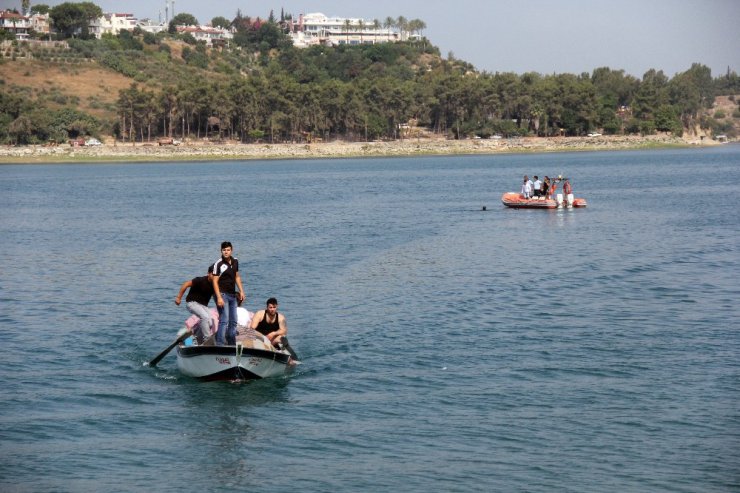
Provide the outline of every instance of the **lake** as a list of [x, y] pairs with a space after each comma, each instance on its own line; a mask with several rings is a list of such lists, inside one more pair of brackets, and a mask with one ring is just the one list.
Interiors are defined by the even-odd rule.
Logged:
[[[729, 145], [706, 149], [412, 158], [122, 164], [0, 165], [0, 308], [3, 393], [0, 399], [0, 490], [5, 492], [192, 491], [340, 491], [717, 492], [740, 491], [740, 198], [732, 191], [740, 180], [740, 147]], [[182, 282], [205, 273], [225, 239], [235, 244], [250, 311], [261, 309], [269, 296], [277, 297], [302, 365], [286, 377], [243, 384], [198, 382], [178, 374], [174, 351], [154, 369], [145, 364], [173, 341], [189, 312], [173, 302]], [[505, 209], [499, 200], [504, 191], [519, 191], [522, 175], [570, 176], [576, 196], [588, 199], [588, 208], [555, 211]]]

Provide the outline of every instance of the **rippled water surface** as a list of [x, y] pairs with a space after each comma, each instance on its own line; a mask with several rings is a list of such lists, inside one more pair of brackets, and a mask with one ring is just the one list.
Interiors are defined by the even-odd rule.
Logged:
[[[724, 146], [715, 149], [357, 160], [0, 166], [0, 378], [0, 490], [12, 492], [67, 491], [526, 491], [740, 492], [740, 255], [740, 147]], [[173, 303], [181, 282], [204, 273], [226, 238], [234, 243], [245, 280], [248, 309], [260, 309], [268, 296], [277, 296], [302, 364], [291, 376], [246, 384], [200, 383], [179, 375], [172, 353], [155, 369], [144, 364], [171, 343], [188, 312]], [[576, 194], [589, 200], [588, 209], [549, 211], [508, 210], [499, 203], [502, 192], [518, 189], [522, 174], [570, 175]]]

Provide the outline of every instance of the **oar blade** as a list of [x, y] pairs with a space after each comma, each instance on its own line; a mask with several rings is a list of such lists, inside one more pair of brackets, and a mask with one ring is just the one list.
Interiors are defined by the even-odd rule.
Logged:
[[149, 366], [156, 366], [173, 348], [184, 340], [191, 335], [191, 331], [185, 331], [174, 341], [166, 348], [153, 359], [149, 362]]

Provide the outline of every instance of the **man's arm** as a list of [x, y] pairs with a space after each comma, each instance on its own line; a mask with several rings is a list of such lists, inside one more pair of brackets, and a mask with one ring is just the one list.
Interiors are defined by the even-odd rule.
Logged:
[[212, 281], [214, 292], [214, 297], [216, 301], [217, 306], [219, 307], [223, 307], [224, 303], [222, 298], [218, 284], [219, 277], [213, 274]]
[[259, 310], [259, 311], [255, 313], [251, 320], [250, 327], [251, 329], [256, 330], [256, 329], [258, 325], [264, 317], [265, 313], [265, 310]]
[[284, 316], [278, 313], [278, 318], [279, 330], [268, 333], [266, 337], [271, 341], [275, 341], [276, 338], [288, 335], [287, 334], [287, 323]]
[[280, 329], [276, 332], [276, 335], [285, 336], [287, 335], [287, 322], [285, 318], [282, 314], [279, 314], [279, 325]]
[[181, 300], [183, 295], [186, 290], [187, 289], [192, 286], [192, 282], [191, 280], [183, 283], [180, 288], [179, 292], [175, 300], [176, 305], [180, 306]]
[[245, 299], [245, 295], [242, 283], [241, 277], [239, 272], [237, 270], [235, 277], [236, 284], [239, 290], [239, 299], [242, 303]]

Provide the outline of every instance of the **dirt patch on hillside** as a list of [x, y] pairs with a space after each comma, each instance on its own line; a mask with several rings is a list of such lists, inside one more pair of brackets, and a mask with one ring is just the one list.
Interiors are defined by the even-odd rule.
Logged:
[[129, 88], [132, 83], [132, 79], [111, 71], [103, 69], [94, 64], [51, 64], [39, 61], [15, 61], [2, 64], [2, 73], [0, 77], [4, 80], [6, 88], [15, 85], [30, 92], [29, 96], [33, 99], [52, 92], [61, 94], [70, 98], [75, 98], [79, 101], [78, 109], [88, 112], [98, 117], [114, 117], [115, 113], [105, 107], [115, 105], [120, 90]]

